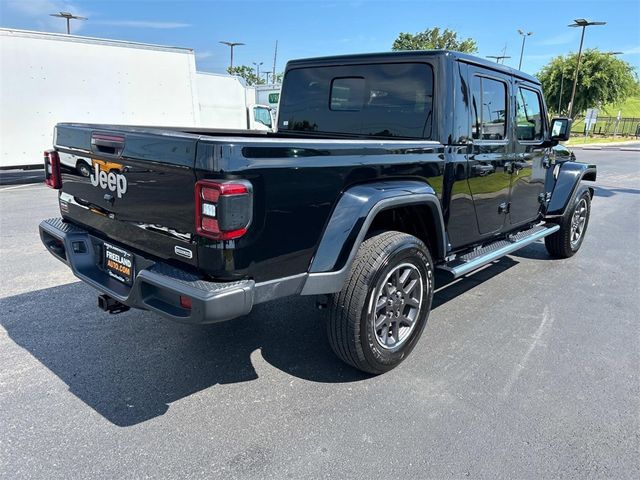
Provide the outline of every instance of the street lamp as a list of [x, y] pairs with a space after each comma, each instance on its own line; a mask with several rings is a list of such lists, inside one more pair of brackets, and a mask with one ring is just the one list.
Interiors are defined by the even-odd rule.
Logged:
[[256, 75], [259, 80], [260, 78], [260, 66], [263, 65], [263, 62], [255, 63], [257, 62], [252, 62], [255, 67], [256, 65]]
[[569, 117], [572, 117], [574, 103], [576, 90], [579, 71], [581, 60], [581, 56], [582, 50], [585, 31], [586, 27], [590, 26], [605, 25], [607, 22], [598, 22], [600, 21], [591, 22], [585, 19], [576, 19], [573, 24], [567, 25], [570, 27], [581, 27], [582, 29], [581, 38], [578, 55], [577, 63], [575, 72], [573, 85], [572, 92], [569, 105], [568, 114]]
[[487, 56], [487, 58], [491, 58], [496, 60], [496, 63], [500, 63], [501, 59], [503, 64], [504, 64], [504, 59], [512, 58], [510, 56], [500, 55], [498, 56]]
[[534, 32], [525, 32], [522, 30], [518, 29], [518, 33], [523, 36], [521, 51], [519, 65], [518, 69], [520, 70], [521, 68], [523, 58], [523, 54], [525, 45], [525, 41], [527, 36], [531, 36]]
[[56, 14], [50, 14], [50, 16], [52, 16], [66, 19], [66, 22], [67, 34], [70, 34], [70, 21], [71, 19], [78, 20], [87, 20], [87, 18], [86, 17], [76, 16], [69, 12], [60, 12]]
[[246, 43], [238, 42], [221, 41], [218, 43], [224, 44], [230, 47], [230, 67], [228, 68], [232, 69], [233, 67], [233, 55], [234, 47], [244, 45]]

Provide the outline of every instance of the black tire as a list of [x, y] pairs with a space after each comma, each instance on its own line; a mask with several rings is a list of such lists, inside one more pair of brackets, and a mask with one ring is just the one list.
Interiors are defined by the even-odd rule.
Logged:
[[[545, 245], [548, 252], [551, 256], [558, 258], [568, 258], [574, 255], [580, 248], [583, 242], [589, 222], [591, 207], [591, 196], [588, 189], [583, 189], [576, 197], [559, 221], [560, 229], [552, 235], [545, 237]], [[576, 234], [576, 218], [580, 225], [579, 234]], [[584, 210], [584, 218], [582, 213]]]
[[[433, 264], [429, 250], [424, 243], [414, 236], [394, 231], [389, 231], [374, 236], [366, 240], [360, 247], [342, 291], [331, 296], [329, 304], [328, 336], [331, 347], [338, 357], [348, 364], [367, 373], [380, 374], [392, 369], [402, 362], [416, 345], [426, 324], [431, 307], [433, 295]], [[385, 323], [377, 330], [375, 325], [376, 319]], [[383, 302], [383, 307], [377, 309], [374, 303]], [[402, 288], [393, 290], [394, 282]]]
[[76, 165], [76, 168], [80, 175], [84, 177], [89, 177], [91, 174], [91, 168], [88, 164], [88, 163], [83, 160], [79, 160]]

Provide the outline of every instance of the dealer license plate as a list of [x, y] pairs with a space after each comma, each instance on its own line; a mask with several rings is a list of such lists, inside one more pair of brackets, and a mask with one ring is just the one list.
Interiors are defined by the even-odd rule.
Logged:
[[120, 248], [105, 242], [104, 245], [104, 264], [109, 275], [114, 278], [124, 283], [129, 285], [132, 283], [134, 268], [134, 260], [133, 255], [129, 252]]

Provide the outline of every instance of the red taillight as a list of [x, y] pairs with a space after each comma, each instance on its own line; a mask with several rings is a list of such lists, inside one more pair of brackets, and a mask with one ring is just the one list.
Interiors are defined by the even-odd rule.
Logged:
[[218, 240], [229, 240], [238, 238], [246, 233], [252, 217], [252, 188], [250, 183], [246, 181], [231, 181], [221, 182], [209, 180], [199, 180], [195, 186], [196, 230], [199, 235]]
[[62, 182], [59, 155], [55, 150], [49, 150], [44, 152], [45, 183], [48, 187], [55, 189], [60, 189], [62, 186]]

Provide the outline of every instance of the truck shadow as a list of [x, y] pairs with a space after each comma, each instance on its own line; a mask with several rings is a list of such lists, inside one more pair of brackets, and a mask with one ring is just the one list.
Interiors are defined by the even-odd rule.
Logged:
[[[256, 306], [250, 316], [228, 322], [203, 326], [182, 325], [167, 321], [147, 312], [131, 311], [113, 317], [96, 309], [94, 290], [80, 282], [22, 294], [0, 300], [3, 315], [0, 322], [12, 340], [31, 354], [63, 381], [71, 392], [113, 424], [126, 428], [165, 414], [171, 403], [213, 386], [257, 380], [259, 371], [268, 374], [269, 365], [294, 376], [314, 382], [350, 382], [366, 380], [369, 376], [344, 364], [336, 358], [325, 339], [325, 312], [316, 310], [313, 297], [294, 297]], [[506, 258], [472, 277], [445, 284], [437, 290], [434, 300], [434, 309], [516, 264], [513, 260]], [[250, 355], [259, 349], [262, 357], [255, 368]]]

